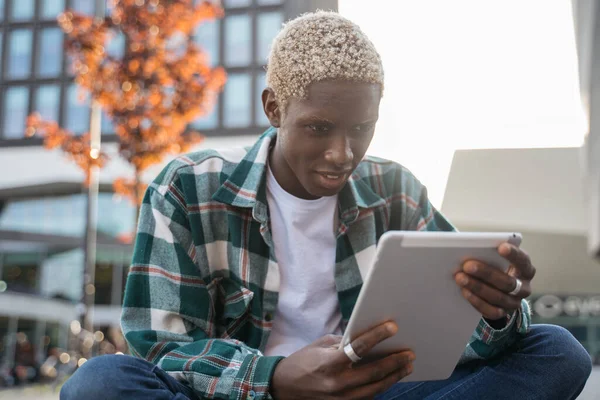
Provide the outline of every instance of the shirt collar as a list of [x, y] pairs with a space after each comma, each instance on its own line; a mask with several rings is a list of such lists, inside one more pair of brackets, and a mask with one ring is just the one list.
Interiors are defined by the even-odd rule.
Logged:
[[[277, 131], [274, 127], [269, 127], [249, 150], [228, 178], [215, 193], [212, 198], [216, 201], [236, 207], [252, 209], [253, 218], [263, 224], [268, 220], [267, 199], [266, 192], [267, 162], [271, 145], [276, 137]], [[343, 225], [347, 225], [357, 219], [359, 212], [359, 208], [373, 208], [385, 204], [385, 200], [372, 190], [369, 180], [374, 178], [360, 176], [360, 164], [341, 191], [338, 197], [340, 213], [340, 220]]]

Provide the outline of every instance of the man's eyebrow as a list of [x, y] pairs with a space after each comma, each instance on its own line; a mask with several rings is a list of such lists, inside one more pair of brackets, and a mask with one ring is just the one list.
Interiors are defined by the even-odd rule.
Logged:
[[325, 123], [332, 125], [334, 125], [334, 123], [326, 118], [314, 115], [304, 114], [306, 115], [301, 115], [300, 118], [301, 119], [306, 122]]
[[354, 126], [365, 125], [376, 123], [378, 119], [376, 118], [372, 118], [374, 119], [365, 120], [365, 121], [354, 124]]

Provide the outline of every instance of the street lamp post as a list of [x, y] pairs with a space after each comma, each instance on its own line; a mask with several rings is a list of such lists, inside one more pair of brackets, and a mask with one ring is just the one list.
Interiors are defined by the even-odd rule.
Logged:
[[[89, 185], [87, 197], [86, 218], [86, 226], [84, 242], [84, 269], [83, 292], [83, 307], [82, 323], [84, 330], [93, 333], [94, 329], [94, 322], [95, 282], [96, 249], [97, 231], [97, 219], [99, 184], [99, 174], [100, 170], [98, 166], [94, 165], [90, 171]], [[98, 158], [100, 154], [101, 142], [101, 108], [99, 104], [96, 100], [92, 100], [90, 115], [90, 157], [94, 158]], [[102, 19], [105, 15], [105, 0], [95, 0], [95, 18]], [[85, 349], [87, 359], [91, 354], [91, 348]]]

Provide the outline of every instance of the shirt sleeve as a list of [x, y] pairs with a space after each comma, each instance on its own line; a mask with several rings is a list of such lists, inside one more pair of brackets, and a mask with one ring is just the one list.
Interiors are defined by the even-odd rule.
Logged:
[[[501, 329], [494, 329], [482, 318], [471, 337], [458, 364], [477, 359], [488, 359], [497, 355], [513, 344], [517, 340], [518, 336], [527, 333], [531, 323], [530, 307], [526, 300], [522, 300], [520, 309], [510, 315], [506, 325]], [[421, 187], [418, 203], [408, 225], [408, 230], [429, 231], [458, 231], [428, 200], [426, 187]]]
[[132, 263], [127, 280], [121, 323], [125, 338], [133, 355], [147, 360], [159, 366], [171, 375], [193, 388], [199, 397], [213, 399], [271, 399], [268, 390], [274, 370], [281, 357], [268, 357], [236, 340], [215, 338], [215, 319], [214, 288], [211, 282], [204, 282], [194, 259], [195, 248], [190, 230], [189, 219], [177, 188], [154, 184], [148, 189], [141, 207], [137, 234]]

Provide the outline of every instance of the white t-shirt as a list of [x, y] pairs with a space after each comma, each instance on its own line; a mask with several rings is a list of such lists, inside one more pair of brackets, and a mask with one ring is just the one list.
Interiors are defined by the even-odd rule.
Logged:
[[337, 210], [337, 196], [323, 197], [316, 200], [307, 200], [298, 198], [285, 191], [276, 180], [268, 167], [267, 186], [267, 199], [270, 212], [270, 221], [275, 255], [279, 266], [281, 280], [278, 302], [273, 322], [273, 328], [266, 346], [265, 355], [287, 356], [326, 334], [341, 334], [341, 313], [334, 279], [336, 247], [335, 228], [335, 218]]

